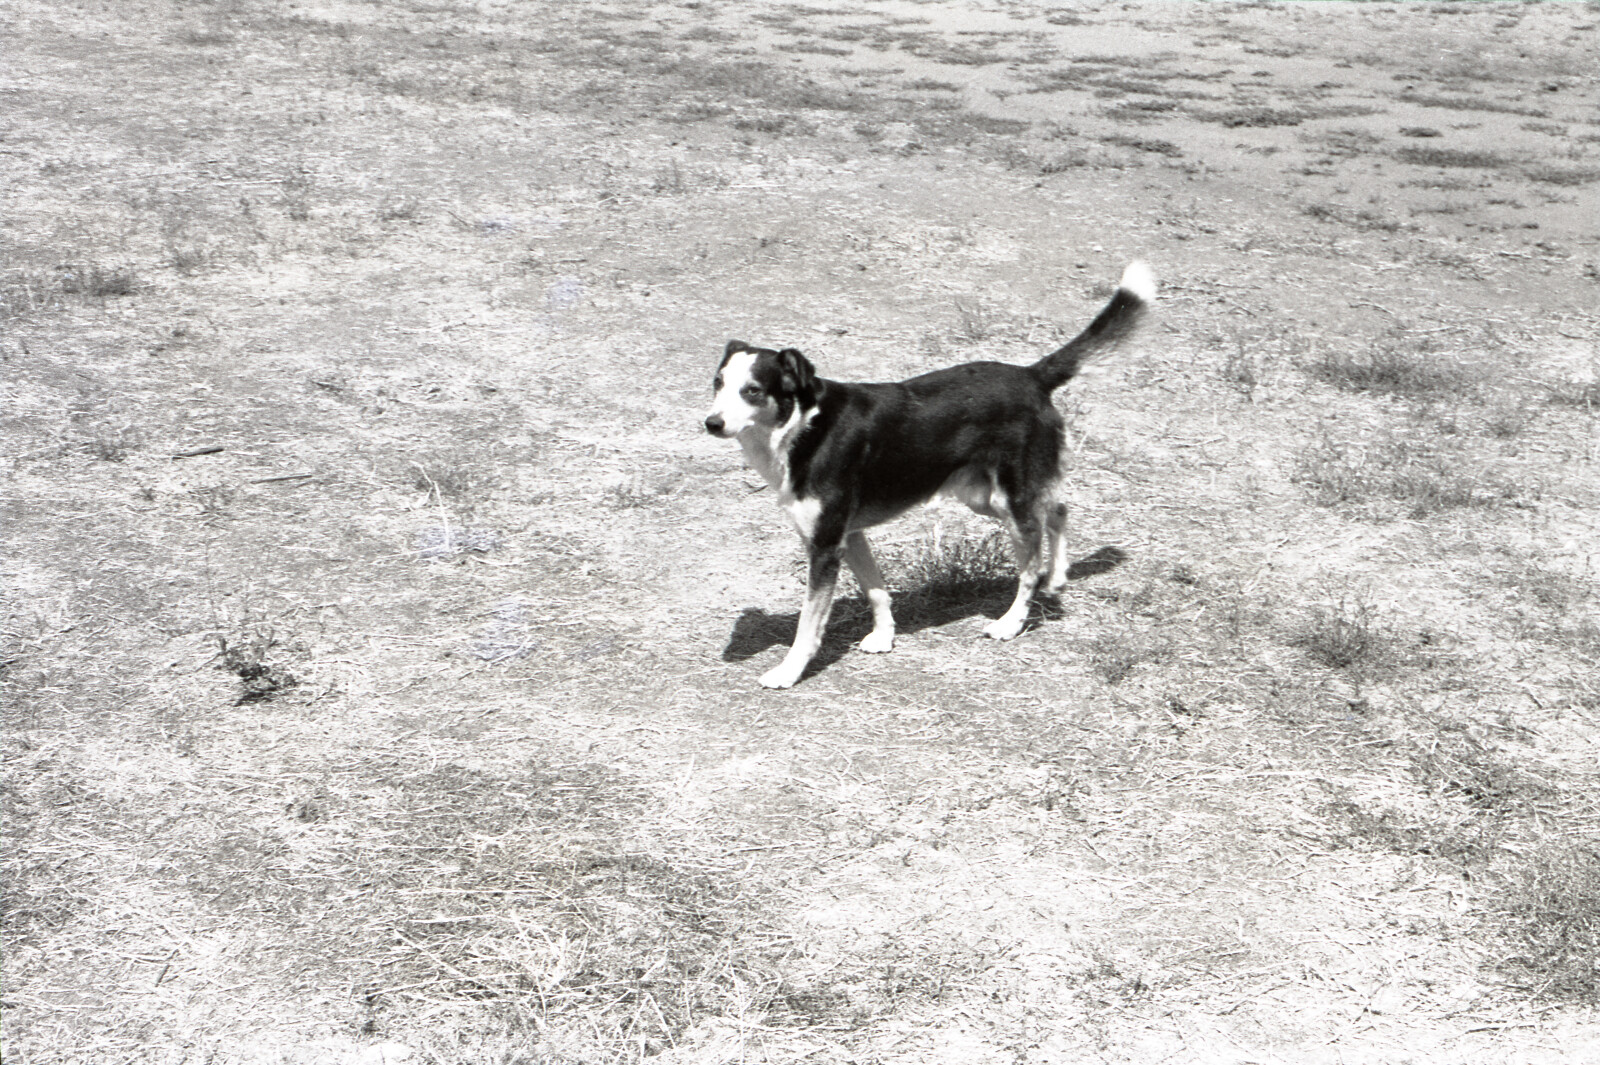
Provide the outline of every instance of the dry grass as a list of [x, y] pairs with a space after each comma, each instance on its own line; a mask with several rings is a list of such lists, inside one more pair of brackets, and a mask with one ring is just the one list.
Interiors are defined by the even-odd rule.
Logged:
[[[1463, 109], [1424, 143], [1505, 163], [1445, 167], [1458, 211], [1389, 171], [1407, 85], [1458, 85], [1455, 30], [1480, 43], [1487, 23], [1377, 8], [964, 12], [982, 26], [795, 5], [346, 5], [335, 17], [241, 3], [182, 17], [21, 0], [7, 140], [0, 390], [3, 1054], [9, 1063], [545, 1063], [1179, 1061], [1193, 1059], [1580, 1063], [1593, 1041], [1595, 627], [1592, 331], [1579, 244], [1592, 141], [1517, 127], [1535, 102], [1554, 128], [1587, 129], [1576, 86], [1589, 16], [1573, 4], [1526, 7]], [[991, 524], [919, 511], [876, 538], [901, 624], [894, 654], [860, 654], [866, 605], [842, 602], [814, 672], [786, 694], [754, 684], [793, 635], [802, 573], [792, 534], [731, 448], [698, 429], [709, 366], [726, 335], [792, 339], [840, 378], [890, 380], [968, 356], [1030, 360], [1085, 320], [1132, 255], [1156, 262], [1164, 309], [1143, 340], [1069, 386], [1073, 580], [1014, 642], [980, 637], [1015, 589], [1011, 549]], [[1372, 39], [1348, 62], [1325, 44]]]
[[[1295, 478], [1308, 487], [1320, 505], [1354, 504], [1365, 507], [1384, 501], [1397, 503], [1404, 515], [1418, 519], [1450, 510], [1492, 508], [1537, 496], [1537, 484], [1515, 483], [1478, 464], [1462, 446], [1450, 438], [1388, 432], [1367, 440], [1340, 441], [1329, 436], [1302, 449], [1296, 457]], [[1390, 512], [1382, 505], [1368, 511], [1379, 516]]]
[[1306, 367], [1312, 376], [1323, 382], [1348, 391], [1415, 398], [1447, 397], [1456, 401], [1469, 398], [1480, 384], [1481, 375], [1474, 375], [1449, 355], [1416, 347], [1399, 338], [1372, 343], [1364, 352], [1341, 349], [1325, 349]]
[[1600, 843], [1593, 839], [1567, 841], [1552, 841], [1539, 845], [1509, 872], [1495, 901], [1494, 917], [1500, 924], [1511, 950], [1500, 965], [1534, 994], [1589, 1004], [1600, 1002]]

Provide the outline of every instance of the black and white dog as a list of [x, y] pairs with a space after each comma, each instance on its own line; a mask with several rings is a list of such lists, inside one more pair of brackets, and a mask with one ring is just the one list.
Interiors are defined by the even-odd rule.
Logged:
[[1067, 507], [1058, 497], [1064, 426], [1050, 396], [1090, 358], [1110, 349], [1132, 332], [1155, 297], [1155, 279], [1143, 263], [1129, 265], [1110, 301], [1077, 337], [1029, 367], [975, 361], [895, 383], [842, 383], [817, 377], [810, 361], [796, 349], [771, 350], [729, 340], [713, 383], [715, 400], [704, 424], [712, 435], [738, 440], [748, 460], [778, 492], [778, 500], [803, 538], [809, 555], [808, 588], [793, 645], [782, 662], [759, 678], [768, 689], [794, 686], [819, 648], [833, 600], [841, 557], [848, 563], [871, 604], [875, 626], [860, 646], [865, 652], [889, 652], [895, 639], [890, 597], [863, 533], [944, 491], [976, 512], [1000, 520], [1011, 534], [1020, 578], [1011, 608], [984, 629], [989, 637], [1007, 641], [1022, 632], [1031, 598], [1042, 581], [1049, 592], [1059, 592], [1068, 575], [1064, 536]]

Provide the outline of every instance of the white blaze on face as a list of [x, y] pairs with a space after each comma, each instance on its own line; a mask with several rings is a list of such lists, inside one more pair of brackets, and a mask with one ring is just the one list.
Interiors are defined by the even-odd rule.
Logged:
[[708, 416], [720, 416], [724, 425], [723, 436], [734, 437], [755, 422], [757, 415], [766, 405], [766, 396], [753, 379], [752, 372], [757, 356], [755, 352], [741, 351], [730, 356], [720, 372], [720, 383], [714, 395], [713, 404]]

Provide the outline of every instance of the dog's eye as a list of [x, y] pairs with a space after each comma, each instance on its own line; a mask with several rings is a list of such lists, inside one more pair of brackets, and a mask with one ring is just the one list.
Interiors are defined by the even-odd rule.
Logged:
[[763, 391], [759, 386], [752, 384], [746, 384], [740, 391], [741, 397], [747, 401], [753, 403], [759, 402], [763, 397]]
[[713, 382], [713, 387], [714, 391], [722, 389], [723, 384], [723, 378], [720, 374], [715, 376]]

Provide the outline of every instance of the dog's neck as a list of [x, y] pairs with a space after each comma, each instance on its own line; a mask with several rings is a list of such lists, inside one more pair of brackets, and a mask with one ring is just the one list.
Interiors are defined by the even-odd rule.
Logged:
[[802, 409], [797, 403], [790, 417], [786, 422], [776, 426], [753, 424], [738, 434], [737, 438], [747, 460], [774, 489], [782, 490], [787, 478], [790, 451], [795, 440], [816, 413], [817, 407]]

